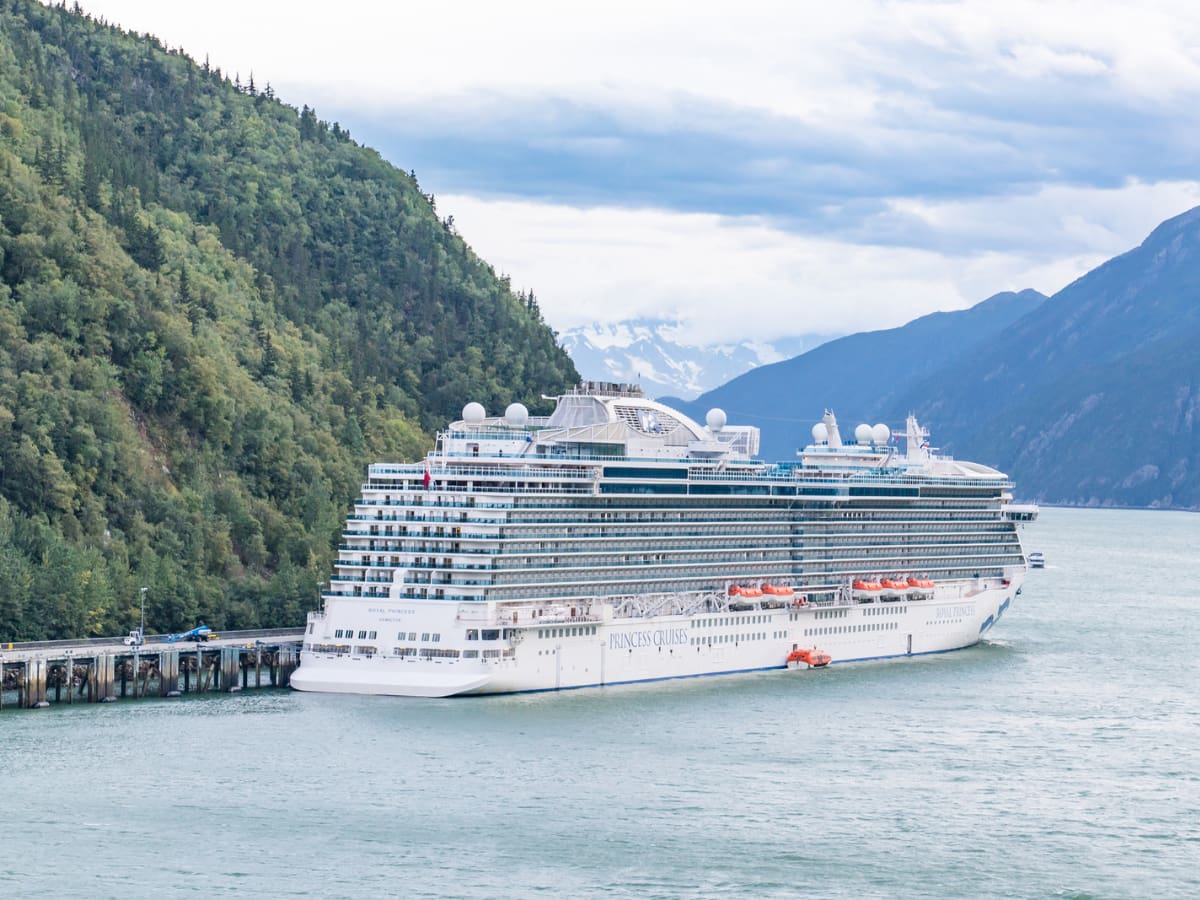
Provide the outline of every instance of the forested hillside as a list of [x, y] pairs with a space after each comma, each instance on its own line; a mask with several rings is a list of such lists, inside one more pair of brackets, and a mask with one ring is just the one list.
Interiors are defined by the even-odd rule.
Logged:
[[473, 254], [415, 182], [310, 110], [281, 104], [266, 85], [239, 82], [156, 42], [32, 0], [0, 0], [0, 641], [119, 632], [136, 620], [138, 587], [148, 586], [147, 628], [172, 629], [203, 620], [216, 627], [299, 624], [328, 573], [336, 536], [369, 460], [416, 456], [428, 446], [430, 431], [474, 399], [495, 410], [516, 399], [538, 409], [541, 397], [578, 379], [535, 306]]

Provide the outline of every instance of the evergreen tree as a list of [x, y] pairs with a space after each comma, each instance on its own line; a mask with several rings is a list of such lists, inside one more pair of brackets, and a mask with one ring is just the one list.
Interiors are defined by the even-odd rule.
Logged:
[[251, 97], [211, 66], [68, 9], [25, 0], [0, 1], [0, 507], [0, 640], [122, 632], [131, 626], [138, 586], [150, 586], [150, 628], [177, 629], [202, 615], [215, 627], [298, 624], [317, 583], [328, 576], [340, 521], [370, 460], [413, 458], [429, 447], [429, 435], [473, 398], [497, 409], [516, 399], [532, 407], [577, 379], [569, 360], [528, 306], [442, 222], [414, 179], [352, 142], [342, 126], [322, 123], [310, 107], [285, 107], [268, 88]]

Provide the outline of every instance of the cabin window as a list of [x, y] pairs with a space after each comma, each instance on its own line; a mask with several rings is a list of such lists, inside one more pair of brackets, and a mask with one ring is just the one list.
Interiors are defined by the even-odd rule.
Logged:
[[360, 640], [365, 639], [366, 639], [367, 633], [365, 630], [360, 630], [358, 633], [358, 637]]

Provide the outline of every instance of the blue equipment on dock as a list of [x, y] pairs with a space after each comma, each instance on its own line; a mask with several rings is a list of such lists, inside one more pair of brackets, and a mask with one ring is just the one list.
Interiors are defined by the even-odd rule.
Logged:
[[164, 642], [171, 643], [180, 641], [197, 640], [207, 640], [211, 632], [211, 628], [205, 625], [200, 625], [188, 631], [181, 633], [165, 635], [162, 639]]

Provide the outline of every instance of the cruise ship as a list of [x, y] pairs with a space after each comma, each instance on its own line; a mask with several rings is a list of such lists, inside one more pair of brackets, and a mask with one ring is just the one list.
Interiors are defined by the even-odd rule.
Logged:
[[999, 621], [1019, 593], [1027, 567], [1017, 527], [1036, 511], [1011, 503], [1012, 482], [993, 468], [940, 455], [929, 444], [929, 433], [910, 415], [904, 431], [863, 423], [845, 441], [830, 410], [812, 428], [813, 441], [790, 462], [758, 460], [759, 429], [730, 425], [721, 409], [710, 410], [703, 425], [623, 384], [586, 383], [555, 399], [553, 415], [536, 418], [517, 402], [496, 418], [474, 401], [442, 432], [425, 460], [407, 464], [373, 464], [346, 527], [331, 580], [308, 618], [300, 665], [290, 682], [297, 690], [430, 697], [558, 690], [769, 670], [784, 672], [945, 652], [974, 645]]

